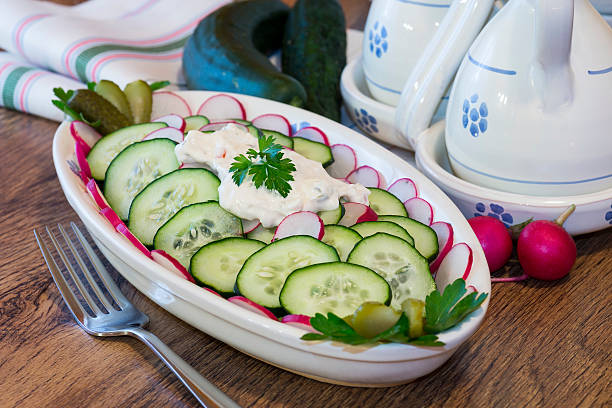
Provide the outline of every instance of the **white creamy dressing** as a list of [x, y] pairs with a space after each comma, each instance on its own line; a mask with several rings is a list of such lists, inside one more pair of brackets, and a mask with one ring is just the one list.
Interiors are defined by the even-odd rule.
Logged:
[[237, 126], [230, 124], [214, 133], [205, 133], [193, 130], [188, 133], [183, 141], [175, 147], [175, 152], [178, 160], [183, 163], [208, 167], [216, 173], [221, 182], [219, 189], [219, 204], [228, 211], [241, 218], [248, 220], [258, 219], [265, 228], [277, 226], [285, 216], [298, 211], [310, 211], [314, 212], [337, 209], [340, 198], [368, 205], [369, 190], [360, 184], [349, 184], [329, 176], [320, 163], [306, 158], [291, 150], [283, 149], [284, 157], [290, 158], [297, 170], [292, 173], [294, 180], [289, 182], [291, 190], [285, 199], [278, 192], [269, 190], [263, 186], [256, 188], [250, 176], [238, 187], [234, 182], [229, 169], [236, 156], [243, 154], [250, 148], [258, 149], [257, 138]]

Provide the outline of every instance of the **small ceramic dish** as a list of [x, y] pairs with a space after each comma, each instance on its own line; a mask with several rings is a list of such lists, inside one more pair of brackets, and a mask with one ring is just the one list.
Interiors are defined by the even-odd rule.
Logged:
[[350, 62], [348, 62], [341, 76], [341, 91], [346, 110], [353, 122], [366, 134], [387, 143], [400, 147], [412, 150], [408, 142], [396, 131], [394, 126], [395, 112], [395, 107], [383, 103], [373, 99], [368, 90], [363, 70], [361, 54]]
[[[69, 122], [63, 122], [56, 131], [53, 144], [53, 157], [59, 181], [68, 201], [82, 221], [102, 252], [116, 269], [136, 288], [166, 310], [193, 326], [249, 355], [289, 371], [327, 382], [357, 386], [378, 387], [405, 383], [427, 374], [439, 367], [475, 332], [483, 320], [490, 300], [489, 295], [481, 307], [456, 326], [438, 335], [445, 345], [440, 347], [420, 347], [397, 343], [357, 346], [325, 341], [310, 342], [299, 339], [306, 331], [244, 309], [172, 273], [139, 251], [104, 218], [79, 177], [74, 171], [75, 142], [71, 136]], [[418, 196], [430, 203], [436, 221], [444, 221], [453, 225], [455, 242], [467, 244], [473, 251], [473, 260], [467, 283], [480, 292], [491, 293], [489, 270], [480, 244], [462, 214], [444, 193], [416, 169], [372, 140], [338, 123], [318, 115], [281, 103], [245, 95], [234, 95], [244, 106], [248, 119], [266, 113], [276, 113], [284, 116], [291, 124], [308, 123], [325, 131], [331, 143], [349, 144], [356, 151], [359, 163], [374, 166], [388, 182], [407, 176], [418, 186]], [[176, 92], [193, 113], [206, 100], [217, 93], [201, 91]], [[465, 268], [465, 264], [459, 265], [451, 263], [449, 267]]]
[[508, 226], [520, 223], [530, 218], [555, 220], [570, 204], [576, 205], [576, 210], [563, 225], [570, 234], [577, 235], [607, 228], [612, 225], [612, 189], [606, 189], [598, 192], [580, 195], [551, 197], [523, 195], [499, 191], [479, 186], [456, 177], [452, 172], [447, 155], [444, 136], [445, 122], [441, 121], [431, 127], [419, 137], [416, 150], [416, 159], [417, 167], [443, 190], [453, 201], [467, 218], [479, 215], [491, 215], [498, 218]]

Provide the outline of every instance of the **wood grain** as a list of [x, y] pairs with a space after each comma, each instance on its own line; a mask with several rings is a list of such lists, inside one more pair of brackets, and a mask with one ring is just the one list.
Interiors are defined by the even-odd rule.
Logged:
[[[489, 311], [482, 327], [436, 372], [409, 384], [389, 388], [367, 389], [331, 385], [304, 378], [276, 368], [245, 355], [187, 325], [154, 304], [117, 276], [124, 293], [151, 318], [150, 329], [220, 388], [245, 407], [459, 407], [599, 407], [610, 406], [612, 371], [611, 316], [612, 228], [576, 238], [579, 257], [571, 274], [564, 279], [551, 283], [528, 280], [520, 284], [494, 284]], [[0, 241], [0, 407], [196, 407], [197, 403], [172, 374], [145, 346], [132, 338], [102, 339], [91, 337], [78, 328], [61, 299], [37, 248], [32, 230], [46, 224], [66, 223], [77, 218], [64, 197], [56, 177], [51, 157], [51, 143], [56, 123], [0, 108], [0, 222], [2, 231]], [[342, 0], [349, 27], [362, 28], [369, 4], [364, 0]], [[516, 265], [510, 272], [520, 273]]]

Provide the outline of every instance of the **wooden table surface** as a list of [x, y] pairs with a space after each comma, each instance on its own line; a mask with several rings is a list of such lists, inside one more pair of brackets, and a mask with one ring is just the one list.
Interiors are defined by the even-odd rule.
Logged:
[[[612, 228], [576, 238], [579, 258], [569, 276], [557, 282], [527, 281], [515, 284], [495, 284], [492, 289], [490, 308], [481, 328], [437, 371], [409, 384], [388, 388], [371, 389], [329, 385], [286, 372], [243, 354], [180, 321], [147, 299], [118, 276], [123, 292], [151, 318], [150, 329], [221, 389], [243, 406], [270, 407], [419, 407], [429, 406], [512, 407], [532, 406], [555, 407], [592, 407], [611, 406], [612, 352], [611, 308]], [[0, 224], [0, 266], [0, 407], [190, 407], [198, 404], [172, 373], [141, 342], [128, 338], [100, 339], [89, 336], [76, 325], [58, 293], [35, 242], [32, 229], [47, 224], [66, 223], [77, 218], [61, 191], [53, 166], [51, 152], [52, 135], [57, 124], [47, 120], [0, 108]], [[365, 0], [342, 0], [349, 27], [362, 28], [370, 4]], [[521, 273], [516, 265], [511, 272]]]

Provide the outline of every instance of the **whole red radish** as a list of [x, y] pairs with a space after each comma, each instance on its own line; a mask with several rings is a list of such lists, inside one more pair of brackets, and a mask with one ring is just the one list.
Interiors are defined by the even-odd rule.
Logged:
[[484, 251], [489, 268], [491, 272], [495, 271], [503, 267], [510, 257], [512, 252], [512, 241], [510, 233], [502, 222], [495, 218], [488, 216], [478, 216], [467, 220], [474, 231]]
[[531, 277], [542, 280], [554, 280], [559, 279], [567, 275], [575, 263], [577, 252], [575, 242], [562, 226], [565, 221], [574, 210], [576, 206], [572, 205], [555, 221], [541, 220], [531, 221], [520, 233], [517, 244], [517, 253], [519, 261], [525, 273]]

